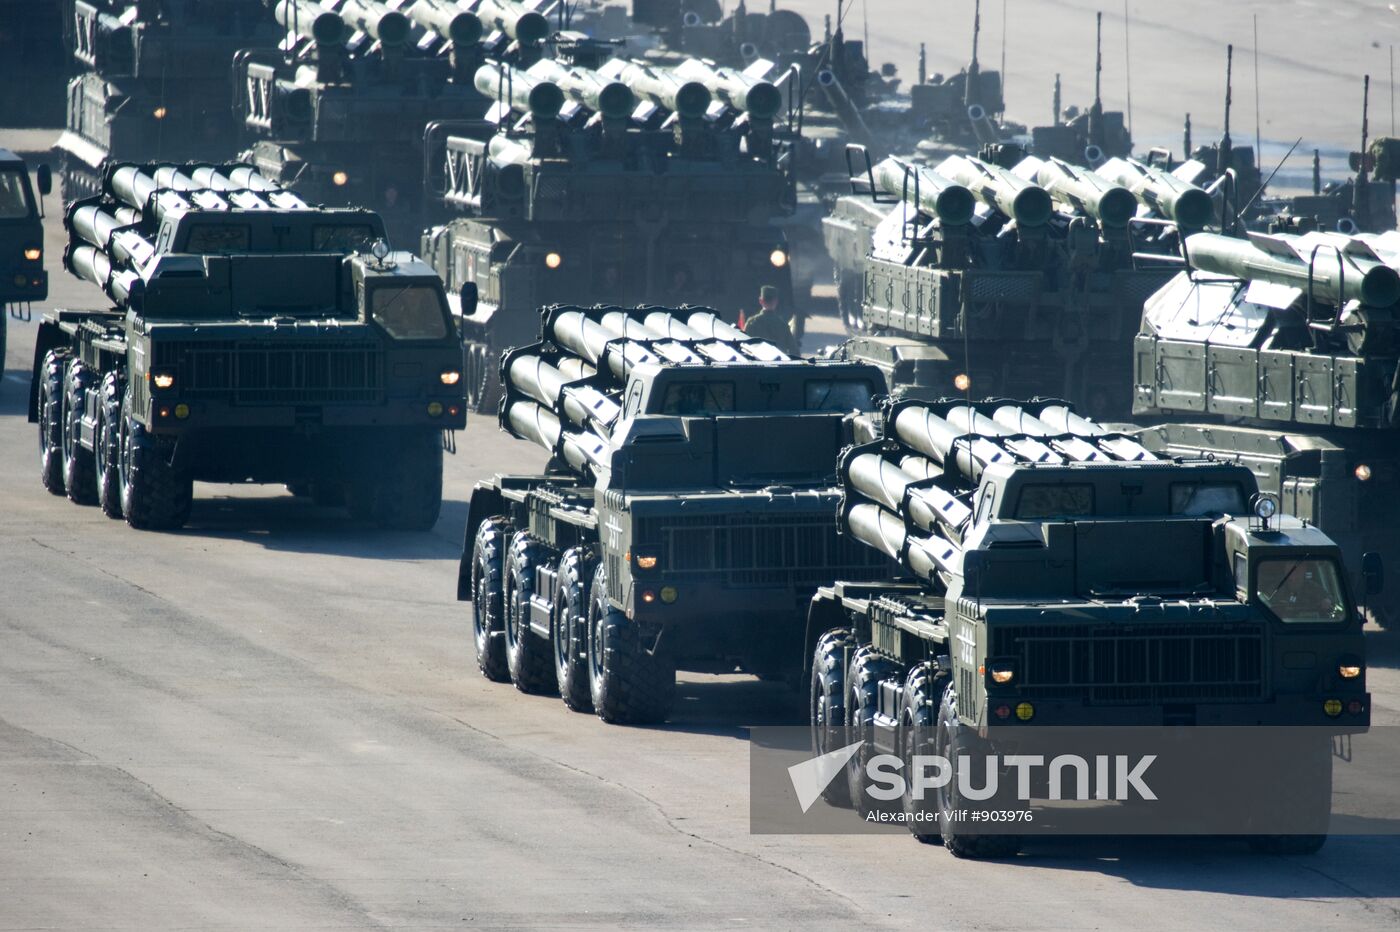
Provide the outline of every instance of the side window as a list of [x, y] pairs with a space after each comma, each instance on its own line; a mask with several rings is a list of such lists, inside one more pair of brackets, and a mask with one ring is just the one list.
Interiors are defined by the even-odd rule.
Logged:
[[1247, 561], [1245, 555], [1237, 552], [1234, 556], [1234, 575], [1235, 589], [1238, 595], [1243, 596], [1247, 594], [1249, 586]]
[[987, 485], [983, 490], [979, 499], [975, 515], [974, 524], [981, 524], [993, 514], [993, 505], [995, 498], [995, 486]]
[[627, 399], [624, 408], [624, 416], [630, 417], [640, 413], [642, 397], [642, 383], [634, 381], [628, 391]]

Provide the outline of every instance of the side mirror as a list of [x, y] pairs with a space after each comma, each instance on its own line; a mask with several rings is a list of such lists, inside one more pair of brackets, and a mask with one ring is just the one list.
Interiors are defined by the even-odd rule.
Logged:
[[477, 310], [479, 299], [479, 291], [476, 282], [468, 282], [461, 285], [459, 293], [460, 310], [461, 316], [465, 318], [473, 316]]
[[42, 164], [37, 167], [36, 174], [36, 178], [37, 186], [41, 196], [48, 196], [52, 191], [52, 170], [48, 164]]
[[1371, 596], [1379, 595], [1384, 589], [1384, 567], [1381, 555], [1376, 552], [1368, 552], [1363, 554], [1361, 561], [1361, 574], [1366, 595]]

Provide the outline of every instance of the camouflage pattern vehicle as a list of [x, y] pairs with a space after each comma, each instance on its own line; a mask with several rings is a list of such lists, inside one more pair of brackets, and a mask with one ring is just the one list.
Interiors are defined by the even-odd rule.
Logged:
[[238, 48], [275, 44], [275, 28], [259, 0], [69, 0], [72, 16], [66, 32], [79, 73], [68, 83], [65, 131], [58, 141], [65, 202], [100, 193], [102, 162], [108, 158], [142, 162], [226, 159], [232, 137], [230, 62]]
[[1196, 230], [1213, 220], [1213, 205], [1205, 192], [1131, 160], [1113, 159], [1091, 172], [1058, 160], [1026, 156], [1014, 145], [998, 147], [1001, 164], [955, 155], [929, 170], [891, 157], [872, 166], [868, 155], [853, 149], [853, 194], [842, 198], [824, 224], [824, 235], [837, 269], [839, 303], [853, 337], [841, 350], [845, 357], [879, 365], [896, 393], [929, 399], [960, 393], [1031, 396], [1053, 392], [1085, 398], [1087, 412], [1100, 417], [1127, 414], [1127, 403], [1121, 393], [1131, 373], [1117, 351], [1129, 342], [1141, 316], [1142, 301], [1173, 275], [1173, 268], [1140, 257], [1174, 251], [1178, 227]]
[[72, 203], [64, 221], [70, 237], [64, 267], [101, 288], [112, 301], [112, 308], [55, 311], [43, 317], [36, 342], [28, 418], [38, 424], [41, 477], [46, 489], [142, 528], [178, 528], [190, 517], [193, 481], [281, 483], [305, 487], [324, 504], [346, 503], [354, 516], [393, 528], [428, 529], [437, 521], [441, 500], [443, 432], [465, 425], [459, 337], [437, 275], [411, 255], [389, 253], [378, 216], [361, 209], [314, 208], [244, 165], [149, 166], [109, 163], [100, 196]]
[[[826, 792], [827, 800], [869, 811], [877, 805], [863, 779], [867, 759], [880, 751], [911, 759], [927, 751], [961, 767], [980, 750], [1028, 746], [1042, 728], [1082, 726], [1310, 725], [1324, 738], [1293, 756], [1294, 768], [1317, 765], [1320, 778], [1300, 784], [1294, 835], [1253, 837], [1255, 846], [1274, 851], [1312, 851], [1323, 845], [1331, 802], [1331, 748], [1325, 734], [1364, 731], [1370, 719], [1361, 624], [1338, 546], [1315, 527], [1275, 515], [1277, 499], [1260, 495], [1252, 473], [1241, 465], [1155, 456], [1135, 441], [1078, 416], [1064, 402], [900, 402], [855, 426], [867, 441], [842, 453], [842, 533], [900, 564], [901, 575], [876, 582], [842, 581], [818, 589], [810, 608], [812, 732], [817, 753], [864, 743]], [[937, 792], [937, 827], [917, 827], [921, 840], [941, 842], [957, 857], [994, 857], [1014, 853], [1020, 839], [952, 815], [967, 804], [954, 780]]]
[[672, 707], [676, 669], [796, 679], [800, 672], [805, 605], [815, 586], [833, 572], [856, 579], [880, 578], [889, 572], [885, 557], [837, 536], [832, 519], [838, 500], [828, 464], [847, 441], [851, 413], [868, 409], [884, 387], [878, 371], [859, 364], [789, 359], [772, 344], [749, 338], [708, 309], [553, 306], [543, 311], [542, 341], [508, 352], [500, 366], [507, 392], [500, 411], [504, 431], [547, 448], [554, 456], [543, 475], [502, 475], [478, 484], [471, 497], [457, 596], [471, 603], [478, 664], [488, 679], [513, 681], [523, 692], [559, 692], [571, 710], [594, 709], [607, 722], [664, 721]]
[[441, 154], [442, 177], [434, 179], [446, 204], [465, 216], [424, 232], [421, 251], [442, 276], [464, 319], [469, 394], [476, 410], [494, 410], [499, 399], [498, 360], [501, 350], [536, 340], [538, 307], [563, 301], [630, 304], [696, 295], [732, 321], [745, 306], [752, 310], [762, 285], [775, 285], [790, 308], [792, 297], [787, 242], [773, 220], [790, 208], [791, 180], [776, 162], [783, 140], [775, 122], [782, 96], [772, 84], [729, 69], [714, 68], [694, 59], [672, 70], [612, 58], [598, 70], [546, 59], [527, 69], [487, 63], [476, 73], [477, 88], [499, 101], [488, 122], [430, 129], [430, 151]]
[[479, 119], [490, 102], [473, 87], [472, 76], [482, 62], [510, 47], [512, 57], [538, 57], [548, 28], [538, 13], [501, 26], [491, 14], [514, 9], [509, 0], [488, 0], [474, 13], [442, 0], [340, 0], [328, 5], [306, 0], [278, 0], [271, 12], [287, 36], [278, 48], [242, 50], [233, 64], [240, 93], [234, 97], [239, 136], [247, 147], [241, 158], [257, 166], [260, 172], [319, 204], [369, 206], [383, 217], [395, 243], [415, 242], [435, 204], [423, 201], [423, 130], [431, 121]]
[[[1181, 455], [1208, 455], [1242, 462], [1255, 472], [1261, 487], [1280, 496], [1285, 510], [1317, 525], [1341, 546], [1351, 567], [1359, 569], [1363, 552], [1374, 552], [1392, 564], [1400, 560], [1400, 500], [1394, 491], [1400, 478], [1400, 274], [1400, 233], [1350, 236], [1317, 232], [1300, 236], [1251, 234], [1244, 240], [1203, 233], [1186, 238], [1188, 266], [1148, 300], [1134, 347], [1134, 416], [1159, 423], [1142, 434], [1147, 446]], [[1400, 609], [1393, 593], [1367, 603], [1366, 613], [1381, 625], [1395, 625]]]
[[[26, 313], [30, 302], [45, 300], [48, 294], [48, 278], [43, 263], [43, 236], [41, 206], [31, 185], [27, 166], [21, 158], [9, 150], [0, 148], [0, 374], [3, 374], [7, 337], [8, 316]], [[39, 198], [49, 194], [53, 183], [48, 165], [39, 165], [36, 178]]]

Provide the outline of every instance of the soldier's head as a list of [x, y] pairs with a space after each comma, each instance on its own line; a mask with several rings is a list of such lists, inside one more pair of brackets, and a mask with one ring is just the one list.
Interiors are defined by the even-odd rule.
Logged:
[[776, 312], [780, 305], [778, 287], [771, 285], [763, 285], [760, 290], [759, 299], [759, 303], [762, 309], [766, 312]]

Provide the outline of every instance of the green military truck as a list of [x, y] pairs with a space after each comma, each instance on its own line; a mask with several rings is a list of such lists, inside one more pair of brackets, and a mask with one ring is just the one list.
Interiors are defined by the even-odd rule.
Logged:
[[355, 516], [392, 528], [427, 529], [437, 521], [441, 502], [443, 432], [466, 425], [459, 336], [438, 277], [412, 255], [389, 253], [378, 216], [365, 210], [314, 208], [244, 165], [149, 166], [114, 163], [104, 169], [102, 194], [70, 205], [65, 268], [102, 288], [113, 306], [94, 310], [57, 310], [40, 322], [28, 417], [38, 425], [41, 478], [46, 488], [141, 528], [180, 528], [190, 515], [193, 481], [285, 483], [326, 503], [346, 503]]
[[[1175, 455], [1207, 455], [1244, 464], [1254, 472], [1261, 487], [1281, 497], [1284, 510], [1316, 524], [1342, 547], [1354, 572], [1361, 572], [1366, 552], [1394, 565], [1400, 555], [1400, 387], [1400, 233], [1381, 234], [1250, 234], [1247, 240], [1199, 233], [1186, 239], [1188, 267], [1147, 301], [1133, 353], [1135, 419], [1150, 424], [1140, 439], [1151, 448]], [[1376, 624], [1393, 627], [1400, 618], [1400, 605], [1393, 588], [1367, 604], [1366, 613]]]
[[458, 599], [471, 602], [478, 665], [488, 679], [513, 681], [522, 692], [559, 692], [568, 708], [594, 711], [607, 722], [664, 721], [672, 707], [677, 669], [800, 680], [805, 605], [816, 585], [834, 572], [855, 579], [883, 578], [889, 571], [885, 557], [837, 535], [832, 519], [838, 500], [832, 467], [856, 411], [868, 411], [884, 386], [878, 370], [860, 364], [790, 359], [774, 345], [748, 337], [707, 309], [553, 306], [544, 312], [543, 340], [509, 352], [502, 362], [502, 428], [549, 450], [554, 456], [543, 475], [501, 475], [478, 485], [472, 494], [459, 574]]
[[[949, 762], [979, 749], [1028, 745], [1039, 730], [1179, 726], [1313, 726], [1319, 735], [1363, 731], [1370, 722], [1361, 619], [1338, 546], [1316, 527], [1276, 515], [1278, 499], [1260, 493], [1253, 473], [1238, 464], [1163, 457], [1078, 415], [1064, 402], [902, 402], [858, 427], [868, 440], [842, 453], [840, 526], [847, 536], [900, 563], [902, 575], [878, 581], [841, 581], [818, 590], [811, 603], [811, 728], [818, 753], [863, 741], [863, 748], [825, 793], [832, 802], [872, 807], [862, 767], [873, 752], [900, 755], [906, 763], [927, 749]], [[1306, 751], [1320, 778], [1299, 785], [1296, 814], [1308, 835], [1254, 837], [1256, 846], [1277, 851], [1310, 851], [1322, 845], [1330, 802], [1330, 743], [1318, 742]], [[1020, 845], [1017, 835], [985, 833], [953, 815], [967, 804], [955, 779], [937, 793], [938, 829], [925, 828], [920, 840], [941, 841], [957, 856], [1005, 856]]]
[[[7, 338], [7, 317], [24, 313], [23, 307], [32, 302], [46, 300], [48, 293], [48, 277], [43, 265], [43, 233], [40, 204], [31, 185], [27, 166], [19, 156], [7, 149], [0, 148], [0, 373], [3, 373]], [[51, 191], [52, 183], [49, 166], [40, 165], [35, 175], [40, 199]]]

